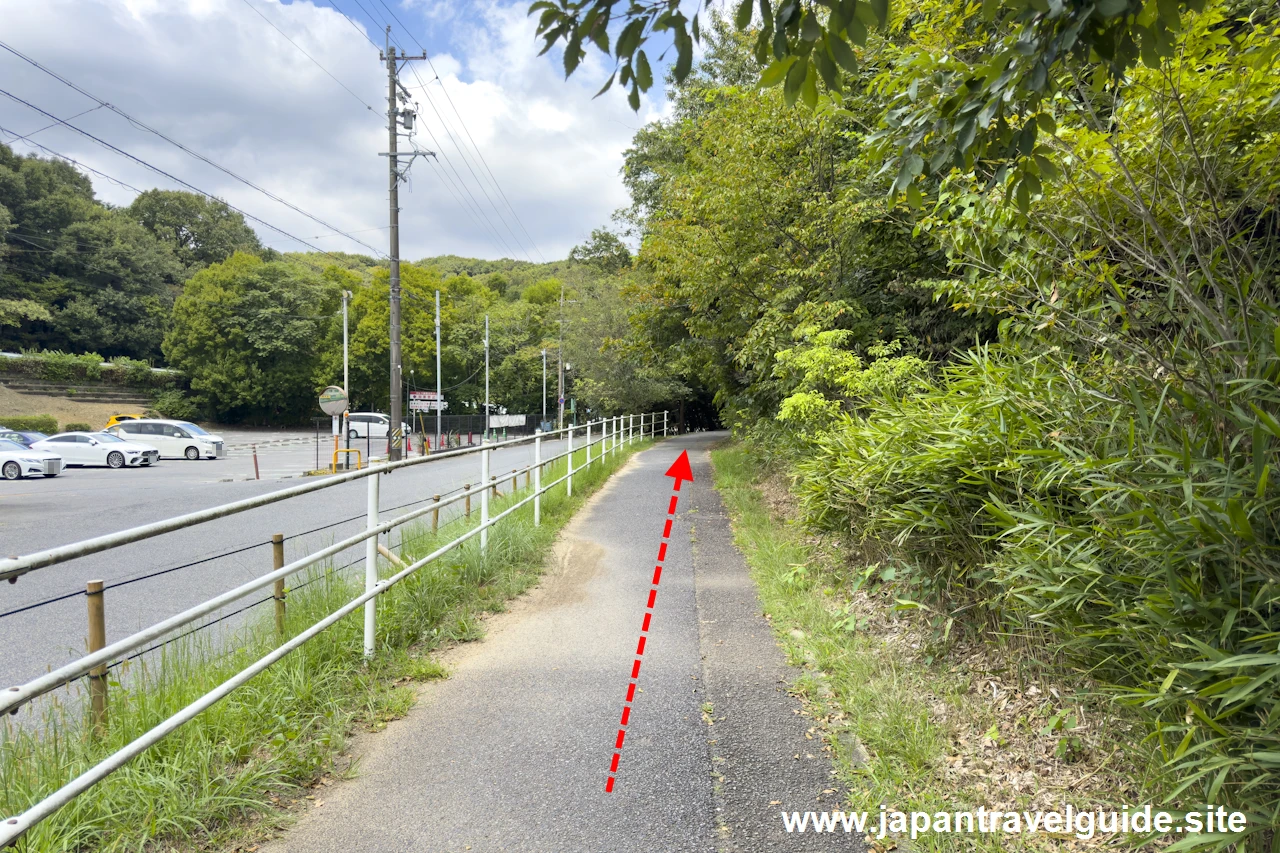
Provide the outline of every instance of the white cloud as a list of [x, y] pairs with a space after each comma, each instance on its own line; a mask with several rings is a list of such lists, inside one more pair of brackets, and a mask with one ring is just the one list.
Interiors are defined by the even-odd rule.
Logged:
[[[381, 250], [384, 245], [386, 218], [387, 169], [385, 120], [386, 74], [375, 49], [334, 9], [321, 3], [248, 0], [300, 47], [293, 46], [241, 0], [44, 0], [0, 0], [5, 42], [212, 159]], [[436, 44], [449, 43], [450, 49], [401, 77], [421, 106], [417, 143], [440, 154], [439, 161], [417, 161], [402, 195], [402, 253], [407, 259], [437, 254], [525, 257], [519, 243], [530, 243], [506, 207], [509, 200], [545, 258], [563, 256], [627, 201], [618, 174], [624, 149], [640, 122], [617, 92], [591, 100], [609, 70], [594, 56], [566, 83], [553, 52], [541, 58], [523, 5], [490, 4], [478, 8], [453, 5], [432, 20]], [[365, 251], [342, 237], [323, 237], [327, 230], [102, 109], [74, 120], [77, 125], [293, 234], [329, 249]], [[0, 53], [0, 86], [62, 118], [87, 110], [94, 104], [8, 53]], [[60, 126], [31, 138], [141, 188], [177, 185]], [[24, 135], [51, 122], [0, 96], [0, 126]], [[134, 194], [95, 177], [98, 195], [113, 204], [127, 204]], [[408, 26], [420, 26], [431, 5], [400, 7], [398, 13]], [[264, 242], [286, 251], [299, 245], [257, 224]], [[319, 61], [350, 93], [303, 55], [302, 49]]]

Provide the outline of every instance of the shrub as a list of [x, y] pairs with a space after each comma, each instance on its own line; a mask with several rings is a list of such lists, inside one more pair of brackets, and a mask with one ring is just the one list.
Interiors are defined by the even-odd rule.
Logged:
[[58, 425], [56, 419], [49, 415], [0, 415], [0, 425], [12, 430], [27, 431], [37, 431], [51, 434], [58, 431]]
[[102, 376], [102, 357], [95, 353], [78, 355], [56, 351], [45, 350], [37, 354], [28, 353], [40, 361], [39, 377], [52, 382], [72, 382], [78, 379], [97, 380]]
[[198, 417], [199, 411], [194, 401], [185, 396], [182, 391], [174, 389], [162, 392], [157, 396], [152, 408], [160, 417], [178, 420], [193, 420]]
[[[1277, 446], [1267, 440], [1275, 422], [1259, 404], [1276, 406], [1259, 384], [1251, 386], [1254, 412], [1239, 406], [1239, 420], [1256, 417], [1260, 425], [1223, 445], [1224, 419], [1210, 418], [1195, 397], [1141, 381], [1134, 366], [1120, 359], [1074, 356], [1051, 346], [1041, 355], [979, 350], [944, 371], [942, 382], [910, 398], [873, 405], [864, 417], [848, 417], [810, 445], [810, 453], [797, 464], [799, 497], [811, 522], [846, 532], [896, 557], [898, 596], [924, 602], [940, 614], [981, 614], [969, 627], [1018, 642], [1030, 656], [1055, 655], [1105, 681], [1121, 700], [1142, 706], [1180, 784], [1174, 795], [1230, 803], [1258, 816], [1259, 826], [1272, 825], [1280, 805], [1275, 756], [1280, 755], [1280, 657], [1274, 652], [1280, 631], [1280, 534], [1276, 523], [1280, 492], [1269, 473], [1277, 464]], [[1261, 360], [1280, 368], [1280, 357]]]
[[63, 430], [68, 432], [77, 431], [90, 432], [95, 431], [95, 428], [90, 424], [83, 422], [69, 422], [64, 425]]
[[87, 382], [105, 382], [113, 384], [150, 389], [163, 389], [177, 387], [185, 381], [183, 375], [176, 371], [154, 371], [147, 362], [122, 356], [113, 358], [109, 364], [103, 365], [97, 354], [74, 355], [53, 351], [25, 350], [20, 358], [0, 358], [0, 373], [62, 383]]
[[151, 366], [148, 362], [124, 356], [118, 356], [111, 359], [111, 365], [116, 369], [114, 372], [123, 378], [123, 384], [139, 387], [146, 387], [152, 384], [154, 375]]

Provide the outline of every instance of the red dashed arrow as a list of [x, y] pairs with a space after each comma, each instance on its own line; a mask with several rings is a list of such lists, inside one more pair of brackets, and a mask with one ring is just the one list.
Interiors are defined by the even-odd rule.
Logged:
[[[612, 792], [638, 683], [638, 679], [658, 589], [678, 501], [678, 495], [673, 494], [670, 500], [648, 597], [643, 621], [631, 671], [630, 678], [605, 788], [605, 792]], [[665, 474], [674, 479], [673, 492], [679, 492], [683, 481], [694, 481], [687, 453], [683, 451]]]

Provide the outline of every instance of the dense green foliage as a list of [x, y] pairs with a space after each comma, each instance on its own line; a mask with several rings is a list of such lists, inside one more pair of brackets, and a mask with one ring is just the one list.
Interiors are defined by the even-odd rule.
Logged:
[[[708, 56], [675, 90], [675, 116], [638, 133], [624, 172], [634, 201], [627, 215], [640, 238], [637, 324], [629, 344], [677, 374], [713, 390], [724, 420], [789, 462], [808, 522], [848, 535], [850, 553], [891, 563], [896, 596], [934, 612], [939, 635], [986, 636], [1044, 667], [1073, 667], [1141, 710], [1173, 780], [1170, 806], [1227, 803], [1252, 815], [1247, 837], [1183, 841], [1269, 847], [1280, 819], [1280, 558], [1278, 444], [1280, 437], [1280, 210], [1280, 39], [1272, 8], [1236, 4], [1072, 3], [989, 4], [928, 0], [883, 20], [820, 95], [775, 69], [804, 62], [790, 35], [782, 55], [759, 56], [755, 31], [717, 21], [702, 32]], [[838, 5], [805, 36], [811, 10], [785, 3], [816, 57]], [[1081, 20], [1076, 47], [1042, 53]]]
[[40, 348], [153, 358], [158, 355], [169, 307], [184, 277], [184, 268], [173, 252], [125, 210], [109, 208], [96, 201], [89, 180], [64, 162], [15, 156], [9, 148], [0, 145], [0, 307], [0, 348]]
[[[161, 390], [180, 381], [190, 385], [190, 397], [172, 389], [158, 399], [154, 409], [176, 417], [295, 424], [317, 415], [316, 392], [329, 384], [342, 384], [341, 292], [350, 291], [350, 387], [354, 408], [386, 410], [389, 404], [388, 265], [369, 256], [311, 252], [282, 254], [263, 247], [251, 228], [222, 202], [183, 192], [145, 190], [127, 208], [112, 208], [96, 201], [90, 181], [63, 161], [18, 156], [0, 145], [0, 348], [20, 349], [30, 357], [0, 361], [0, 371], [63, 383], [103, 381]], [[542, 352], [548, 351], [547, 409], [555, 411], [557, 364], [563, 348], [566, 371], [566, 398], [599, 415], [654, 406], [689, 395], [683, 383], [668, 381], [634, 349], [616, 345], [627, 334], [634, 310], [623, 294], [632, 273], [630, 252], [618, 237], [602, 229], [564, 261], [541, 263], [442, 256], [403, 266], [403, 374], [406, 388], [435, 388], [434, 290], [442, 292], [442, 379], [451, 414], [481, 413], [484, 399], [484, 317], [491, 318], [491, 401], [499, 411], [542, 413]], [[149, 372], [148, 363], [171, 366], [186, 375]]]
[[316, 365], [320, 355], [321, 331], [330, 324], [339, 297], [338, 286], [286, 261], [265, 261], [254, 255], [238, 253], [224, 262], [204, 269], [192, 276], [174, 306], [172, 327], [163, 345], [168, 362], [188, 375], [192, 391], [204, 400], [218, 419], [297, 422], [315, 407], [311, 392]]

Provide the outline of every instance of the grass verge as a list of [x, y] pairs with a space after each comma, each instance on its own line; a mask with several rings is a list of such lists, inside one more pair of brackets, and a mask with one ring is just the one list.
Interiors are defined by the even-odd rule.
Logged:
[[[878, 814], [882, 805], [902, 811], [947, 812], [984, 806], [990, 810], [1062, 810], [1069, 802], [1076, 808], [1115, 808], [1161, 801], [1168, 784], [1154, 751], [1142, 745], [1143, 726], [1131, 713], [1112, 704], [1084, 679], [1029, 669], [1010, 652], [989, 644], [950, 642], [930, 631], [928, 615], [916, 605], [896, 601], [877, 585], [880, 566], [850, 564], [850, 550], [837, 540], [818, 538], [771, 507], [765, 491], [778, 495], [777, 505], [790, 503], [784, 488], [761, 472], [757, 455], [734, 443], [711, 453], [717, 487], [732, 517], [735, 539], [747, 559], [765, 611], [791, 663], [804, 669], [794, 689], [823, 730], [835, 767], [849, 789], [848, 810]], [[1113, 846], [1125, 840], [1099, 834], [1089, 839], [1042, 833], [1021, 836], [940, 834], [871, 844], [873, 850], [904, 848], [941, 851], [1068, 850]]]
[[[367, 666], [362, 655], [363, 620], [358, 609], [31, 830], [17, 845], [19, 851], [185, 851], [224, 848], [261, 838], [288, 821], [288, 807], [304, 798], [304, 789], [333, 775], [353, 730], [378, 730], [410, 708], [416, 695], [412, 682], [446, 675], [429, 653], [447, 643], [480, 638], [482, 613], [497, 611], [537, 581], [555, 537], [580, 506], [632, 454], [650, 443], [641, 441], [574, 475], [574, 496], [567, 497], [563, 483], [542, 496], [541, 526], [533, 526], [531, 503], [489, 530], [487, 553], [481, 554], [477, 536], [410, 576], [378, 599], [378, 656]], [[271, 609], [262, 607], [247, 628], [223, 642], [202, 631], [144, 659], [120, 682], [112, 682], [109, 728], [102, 739], [89, 738], [81, 698], [73, 689], [41, 703], [39, 721], [21, 726], [0, 723], [0, 817], [17, 814], [269, 652], [278, 642]], [[362, 562], [345, 572], [319, 565], [289, 591], [286, 634], [296, 634], [363, 591]], [[432, 531], [428, 523], [405, 527], [399, 554], [408, 563], [426, 555], [478, 523], [478, 511]], [[523, 490], [490, 502], [494, 515], [529, 493]], [[547, 467], [544, 483], [559, 478], [566, 469], [564, 459]], [[585, 464], [585, 450], [574, 452], [574, 466]], [[383, 563], [384, 577], [396, 571]]]

